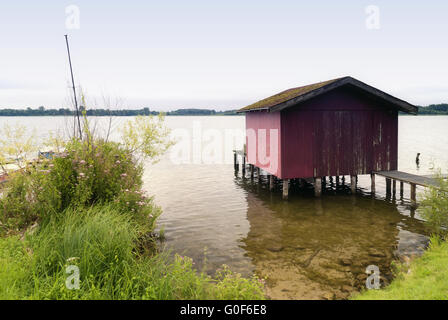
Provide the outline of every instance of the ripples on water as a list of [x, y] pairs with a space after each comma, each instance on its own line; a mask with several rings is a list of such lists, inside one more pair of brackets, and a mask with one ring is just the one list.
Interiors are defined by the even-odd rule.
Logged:
[[[312, 299], [321, 298], [343, 298], [364, 286], [366, 277], [365, 270], [368, 265], [373, 264], [379, 266], [386, 282], [391, 280], [390, 263], [401, 256], [417, 254], [425, 247], [427, 241], [421, 221], [417, 219], [408, 199], [385, 199], [380, 196], [373, 198], [363, 184], [370, 181], [360, 179], [360, 188], [356, 196], [349, 195], [349, 186], [340, 185], [337, 191], [329, 186], [322, 198], [315, 199], [312, 184], [303, 189], [291, 185], [289, 202], [281, 200], [281, 182], [273, 193], [269, 191], [266, 176], [260, 180], [234, 176], [233, 165], [207, 167], [201, 166], [174, 167], [163, 162], [145, 174], [149, 190], [156, 190], [156, 202], [163, 207], [164, 213], [158, 222], [165, 226], [167, 246], [194, 259], [198, 268], [211, 274], [223, 264], [229, 265], [231, 269], [247, 276], [253, 272], [262, 277], [266, 277], [268, 286], [267, 293], [272, 298]], [[386, 185], [377, 181], [377, 192], [381, 195]], [[206, 256], [206, 266], [202, 263]]]
[[[377, 177], [375, 198], [370, 195], [370, 176], [359, 176], [357, 196], [349, 195], [348, 184], [337, 188], [328, 186], [323, 196], [317, 200], [313, 195], [312, 185], [302, 190], [292, 185], [289, 201], [281, 201], [281, 185], [277, 184], [275, 192], [270, 193], [265, 176], [260, 181], [233, 175], [233, 164], [173, 164], [168, 156], [155, 165], [147, 165], [144, 175], [145, 188], [163, 210], [158, 224], [164, 226], [166, 238], [165, 247], [194, 258], [197, 268], [212, 274], [224, 263], [233, 270], [247, 276], [254, 273], [267, 279], [267, 294], [272, 298], [301, 299], [344, 298], [364, 287], [366, 266], [373, 264], [379, 266], [383, 279], [387, 284], [391, 279], [391, 262], [404, 256], [419, 254], [428, 242], [418, 211], [412, 209], [409, 199], [409, 187], [405, 184], [404, 199], [385, 199], [385, 180]], [[448, 168], [448, 117], [406, 117], [399, 117], [399, 170], [421, 174], [429, 174], [431, 166]], [[191, 130], [195, 121], [200, 123], [203, 129], [244, 129], [244, 117], [166, 117], [168, 127]], [[30, 127], [37, 126], [41, 137], [64, 124], [62, 118], [14, 118]], [[417, 152], [421, 152], [420, 169], [416, 167], [414, 158]], [[231, 146], [221, 150], [227, 155], [232, 152]], [[0, 117], [0, 124], [11, 119]], [[123, 122], [122, 117], [114, 123]]]

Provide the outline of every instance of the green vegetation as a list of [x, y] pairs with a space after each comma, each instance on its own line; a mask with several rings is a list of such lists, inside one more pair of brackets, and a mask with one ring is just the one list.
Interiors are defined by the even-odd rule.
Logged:
[[444, 300], [448, 299], [448, 243], [433, 237], [430, 246], [422, 256], [412, 261], [409, 266], [401, 265], [396, 277], [389, 286], [383, 289], [366, 291], [353, 298], [359, 300], [418, 300], [431, 299]]
[[5, 167], [10, 161], [9, 159], [14, 159], [16, 164], [19, 168], [23, 168], [26, 163], [26, 159], [33, 153], [37, 153], [36, 142], [35, 144], [34, 134], [28, 135], [26, 131], [26, 126], [20, 126], [12, 127], [6, 123], [0, 130], [0, 168], [3, 173], [7, 171]]
[[[254, 299], [263, 297], [262, 284], [255, 279], [244, 279], [227, 271], [221, 271], [216, 279], [195, 271], [191, 259], [175, 255], [174, 260], [165, 253], [151, 255], [139, 253], [137, 245], [140, 228], [133, 220], [132, 215], [124, 214], [111, 206], [97, 206], [81, 210], [68, 209], [60, 216], [54, 216], [33, 235], [29, 235], [22, 241], [17, 236], [0, 239], [0, 299]], [[78, 266], [81, 279], [78, 290], [69, 290], [66, 286], [67, 274], [66, 269], [69, 264]]]
[[448, 299], [448, 244], [447, 240], [448, 232], [447, 228], [448, 224], [448, 181], [439, 178], [441, 188], [431, 188], [426, 191], [421, 202], [421, 214], [425, 221], [427, 226], [433, 234], [431, 238], [429, 247], [422, 256], [414, 259], [407, 264], [397, 264], [395, 272], [396, 277], [388, 287], [378, 290], [371, 290], [365, 291], [354, 297], [354, 299], [377, 300], [382, 300], [389, 299], [393, 300], [404, 299], [409, 300], [432, 299]]
[[[440, 188], [430, 188], [425, 190], [424, 196], [421, 202], [421, 216], [424, 218], [429, 229], [432, 233], [444, 240], [448, 240], [448, 229], [447, 231], [448, 223], [448, 180], [440, 178], [438, 179]], [[440, 171], [439, 176], [441, 177]]]
[[418, 115], [448, 115], [448, 104], [444, 103], [446, 104], [434, 104], [424, 107], [419, 107]]
[[[0, 195], [0, 299], [263, 299], [263, 282], [255, 278], [245, 279], [225, 268], [219, 271], [215, 278], [195, 271], [192, 259], [157, 251], [158, 236], [155, 232], [156, 221], [161, 211], [142, 190], [142, 159], [156, 160], [173, 144], [168, 138], [169, 131], [163, 126], [163, 117], [139, 117], [127, 123], [122, 132], [122, 143], [117, 143], [94, 137], [85, 116], [81, 139], [73, 138], [66, 142], [52, 138], [51, 142], [64, 150], [50, 159], [41, 159], [23, 167], [21, 171], [11, 174]], [[14, 131], [23, 140], [22, 130], [12, 130], [10, 136], [13, 147], [8, 147], [6, 140], [0, 150], [3, 158], [17, 150], [19, 159], [23, 156], [20, 145], [27, 142], [14, 142]], [[79, 289], [72, 289], [66, 284], [76, 284], [70, 277], [69, 267], [79, 269]]]
[[152, 199], [145, 196], [141, 190], [143, 168], [130, 153], [126, 146], [113, 142], [107, 142], [102, 140], [88, 141], [81, 141], [73, 138], [65, 146], [65, 151], [58, 156], [51, 160], [41, 159], [26, 167], [23, 171], [12, 174], [9, 183], [0, 200], [0, 218], [2, 222], [0, 234], [22, 230], [53, 215], [58, 215], [69, 207], [77, 208], [111, 202], [120, 210], [133, 212], [135, 219], [143, 225], [149, 224], [148, 228], [154, 223], [149, 217], [157, 218], [158, 210], [152, 203]]
[[[46, 109], [42, 106], [36, 109], [29, 108], [25, 109], [0, 109], [0, 116], [74, 116], [75, 112], [67, 108], [51, 109]], [[140, 109], [125, 109], [115, 110], [98, 108], [98, 109], [86, 109], [81, 106], [80, 111], [85, 113], [88, 116], [139, 116], [157, 115], [161, 113], [158, 111], [152, 111], [147, 107]], [[239, 115], [236, 110], [218, 111], [211, 109], [178, 109], [178, 110], [166, 112], [165, 114], [170, 116], [183, 115], [181, 116], [190, 115]]]

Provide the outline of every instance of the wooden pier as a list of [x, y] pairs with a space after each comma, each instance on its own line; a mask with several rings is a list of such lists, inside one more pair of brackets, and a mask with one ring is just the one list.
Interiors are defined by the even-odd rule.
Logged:
[[[416, 203], [416, 186], [431, 187], [440, 188], [440, 183], [434, 176], [430, 175], [417, 175], [400, 171], [395, 170], [391, 171], [381, 171], [373, 172], [371, 176], [372, 178], [372, 192], [376, 191], [375, 190], [375, 175], [382, 176], [386, 178], [386, 194], [389, 195], [391, 194], [391, 185], [392, 187], [392, 193], [394, 197], [396, 193], [396, 181], [400, 181], [400, 196], [403, 197], [403, 193], [404, 183], [408, 183], [411, 189], [410, 194], [411, 202]], [[448, 178], [448, 175], [443, 175], [442, 178]]]
[[[386, 180], [386, 195], [388, 196], [392, 195], [395, 197], [397, 190], [397, 180], [400, 184], [400, 198], [403, 198], [404, 188], [404, 183], [410, 184], [410, 198], [412, 203], [416, 205], [416, 186], [441, 188], [439, 181], [435, 175], [417, 175], [396, 170], [391, 170], [389, 171], [373, 171], [371, 174], [371, 190], [372, 194], [375, 194], [375, 177], [376, 175], [384, 177]], [[277, 180], [281, 180], [283, 185], [282, 188], [282, 196], [284, 200], [288, 199], [289, 187], [291, 182], [290, 179], [280, 179], [274, 175], [268, 174], [269, 191], [273, 191]], [[326, 177], [316, 177], [314, 178], [298, 178], [299, 185], [303, 186], [304, 181], [306, 180], [312, 184], [314, 181], [315, 196], [321, 196], [321, 195], [326, 183]], [[242, 176], [246, 177], [246, 160], [247, 154], [242, 150], [233, 150], [234, 154], [234, 167], [236, 174], [239, 170], [239, 156], [241, 159]], [[252, 164], [249, 164], [250, 178], [253, 179], [256, 172], [258, 180], [260, 181], [260, 177], [261, 169]], [[356, 193], [357, 182], [358, 178], [357, 175], [350, 175], [350, 187], [352, 194]], [[339, 176], [335, 176], [335, 184], [339, 186], [340, 182]], [[333, 177], [329, 175], [329, 180], [330, 184], [333, 184]], [[342, 174], [342, 184], [345, 184], [345, 176]], [[442, 175], [441, 178], [448, 179], [448, 175]]]

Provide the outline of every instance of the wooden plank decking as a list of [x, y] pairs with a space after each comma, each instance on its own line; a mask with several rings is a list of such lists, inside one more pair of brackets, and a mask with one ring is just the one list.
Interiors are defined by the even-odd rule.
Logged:
[[[404, 172], [400, 171], [377, 171], [379, 172], [374, 172], [374, 174], [382, 176], [386, 178], [396, 180], [407, 183], [427, 187], [440, 187], [438, 180], [432, 176], [426, 175], [422, 176]], [[447, 176], [442, 176], [445, 178]]]

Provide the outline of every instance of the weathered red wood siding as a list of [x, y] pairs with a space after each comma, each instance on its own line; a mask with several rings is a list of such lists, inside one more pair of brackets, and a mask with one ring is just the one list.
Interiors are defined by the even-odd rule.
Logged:
[[246, 148], [248, 163], [256, 166], [278, 177], [281, 177], [281, 152], [280, 148], [281, 140], [281, 113], [279, 112], [270, 113], [266, 111], [254, 111], [246, 114]]
[[375, 100], [356, 90], [348, 88], [340, 88], [291, 108], [283, 110], [281, 114], [282, 146], [280, 178], [289, 178], [362, 174], [366, 174], [374, 170], [397, 170], [398, 136], [398, 112], [382, 102]]

